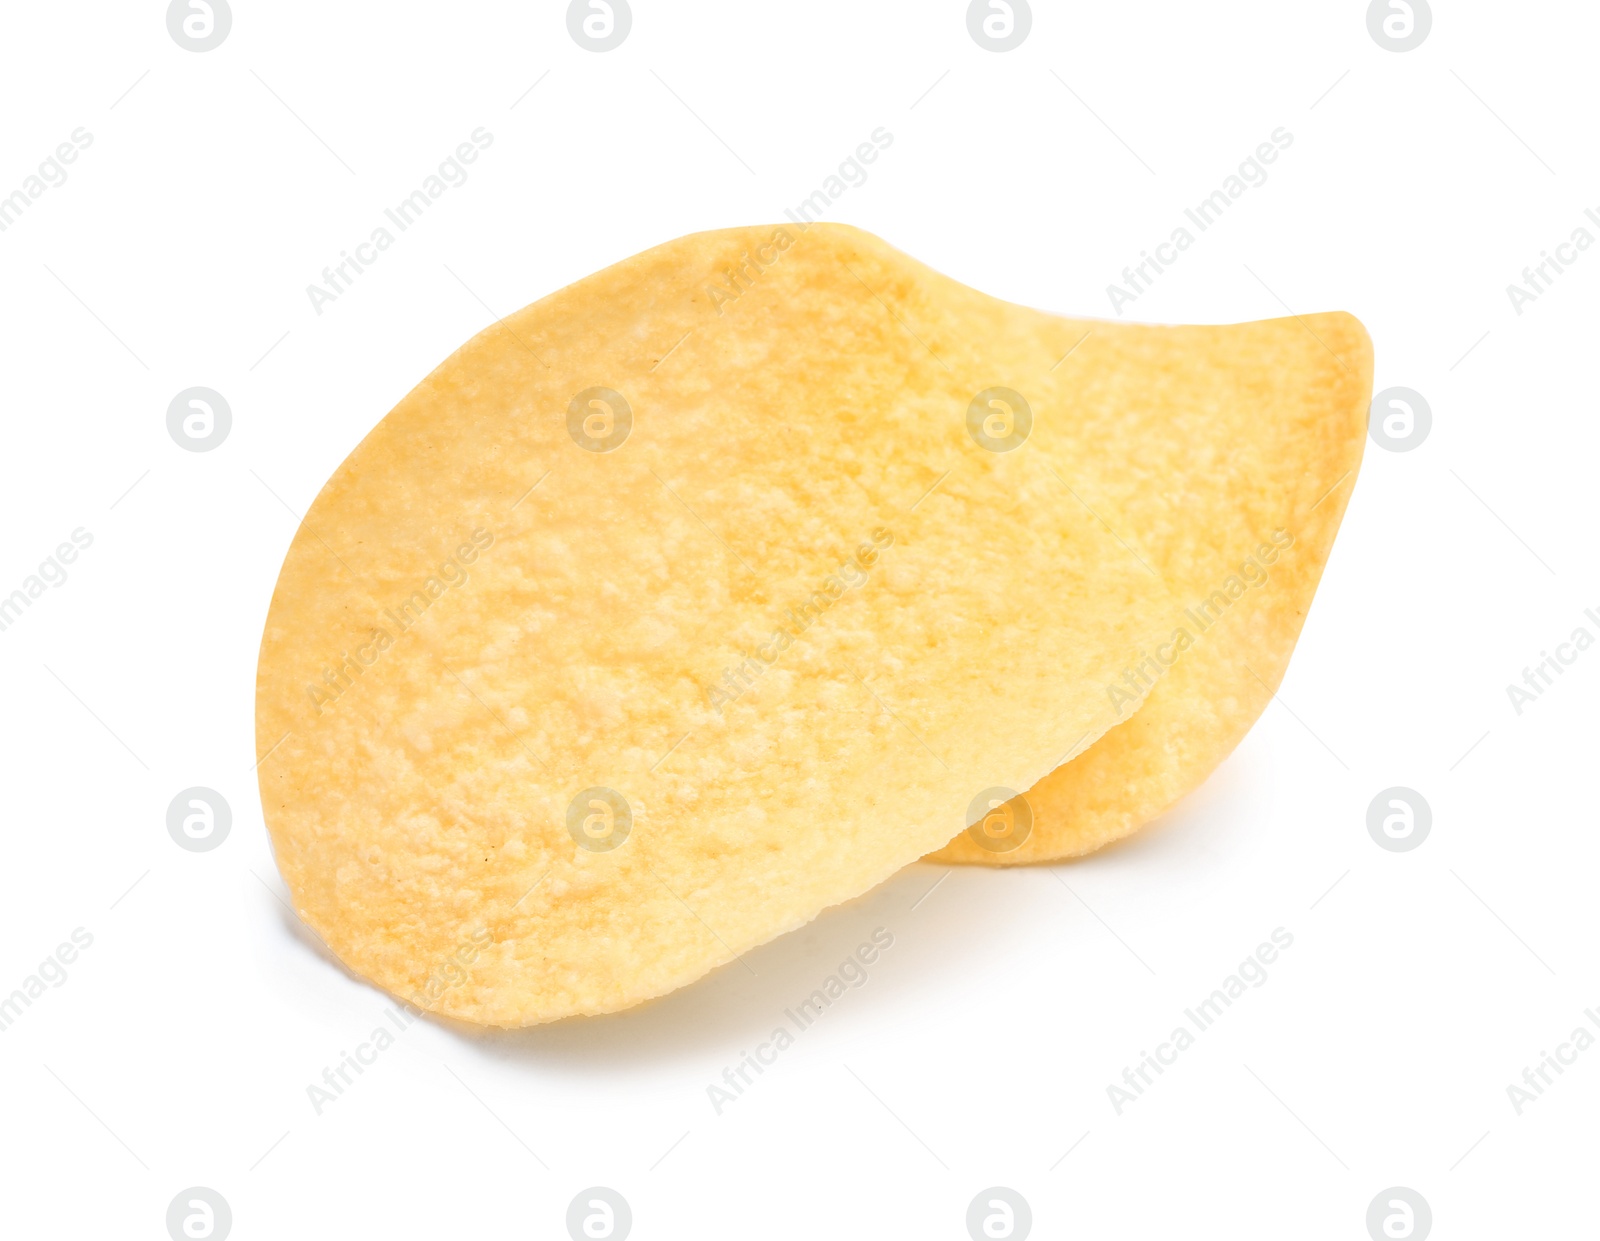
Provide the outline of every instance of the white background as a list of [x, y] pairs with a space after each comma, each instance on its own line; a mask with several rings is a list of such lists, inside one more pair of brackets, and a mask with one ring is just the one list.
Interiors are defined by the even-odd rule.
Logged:
[[[994, 1184], [1026, 1196], [1038, 1237], [1365, 1237], [1367, 1204], [1389, 1185], [1423, 1194], [1438, 1238], [1570, 1235], [1591, 1224], [1600, 1048], [1587, 1053], [1519, 1116], [1505, 1090], [1600, 1005], [1594, 911], [1597, 648], [1519, 717], [1504, 688], [1600, 606], [1593, 542], [1598, 248], [1518, 316], [1505, 287], [1597, 210], [1593, 5], [1436, 2], [1432, 34], [1415, 52], [1392, 54], [1367, 35], [1364, 0], [1037, 4], [1029, 40], [1006, 55], [976, 46], [959, 2], [636, 3], [631, 36], [605, 55], [578, 48], [556, 0], [451, 5], [236, 3], [230, 37], [203, 55], [176, 46], [157, 2], [8, 6], [0, 39], [0, 195], [12, 191], [80, 125], [94, 143], [0, 238], [5, 453], [0, 464], [0, 594], [14, 589], [78, 526], [94, 544], [0, 639], [0, 736], [6, 771], [0, 996], [82, 926], [95, 942], [0, 1040], [0, 1212], [7, 1235], [160, 1238], [175, 1193], [208, 1185], [232, 1204], [234, 1237], [564, 1237], [566, 1204], [587, 1185], [614, 1186], [632, 1205], [636, 1238], [965, 1237], [967, 1203]], [[1372, 447], [1280, 699], [1204, 788], [1125, 845], [1060, 868], [950, 872], [924, 865], [703, 982], [631, 1013], [515, 1033], [476, 1034], [421, 1021], [319, 1117], [305, 1088], [382, 1021], [388, 998], [346, 974], [285, 909], [253, 778], [253, 672], [265, 608], [298, 515], [358, 439], [435, 364], [491, 320], [638, 250], [694, 230], [779, 220], [880, 125], [895, 141], [832, 214], [991, 294], [1063, 313], [1110, 316], [1106, 287], [1281, 125], [1295, 139], [1270, 172], [1126, 313], [1130, 320], [1225, 322], [1346, 308], [1372, 331], [1379, 387], [1411, 386], [1432, 404], [1432, 435], [1406, 455]], [[469, 175], [319, 317], [304, 291], [480, 125], [494, 138]], [[880, 925], [895, 944], [847, 996], [719, 1117], [705, 1090]], [[1116, 1115], [1105, 1090], [1280, 925], [1295, 944], [1138, 1102]], [[233, 808], [232, 835], [212, 853], [183, 852], [165, 831], [167, 802], [191, 784], [219, 789]], [[1378, 849], [1364, 826], [1368, 802], [1391, 784], [1415, 787], [1433, 807], [1433, 834], [1409, 854]], [[165, 430], [167, 402], [194, 384], [224, 393], [235, 424], [215, 452], [183, 452]]]

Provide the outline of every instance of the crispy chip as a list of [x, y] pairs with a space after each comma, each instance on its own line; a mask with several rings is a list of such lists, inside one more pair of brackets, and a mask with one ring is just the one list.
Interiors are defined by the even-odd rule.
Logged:
[[[1138, 493], [1159, 486], [1167, 451], [1106, 424], [1124, 366], [1063, 357], [1080, 327], [970, 291], [851, 228], [747, 228], [682, 238], [605, 270], [486, 329], [440, 366], [360, 444], [319, 494], [289, 549], [267, 620], [258, 672], [259, 781], [279, 865], [300, 915], [354, 971], [421, 1008], [508, 1027], [615, 1010], [676, 988], [871, 887], [974, 822], [996, 842], [1025, 833], [1005, 807], [1127, 715], [1105, 688], [1171, 633], [1186, 597], [1163, 581]], [[1313, 371], [1285, 328], [1236, 329], [1277, 350], [1262, 364], [1163, 347], [1160, 334], [1117, 336], [1131, 364], [1146, 356], [1158, 370], [1138, 392], [1179, 411], [1195, 376], [1206, 399], [1262, 410], [1286, 387], [1261, 378], [1281, 361], [1309, 383]], [[1203, 506], [1176, 542], [1206, 545], [1213, 513]], [[1081, 433], [1084, 398], [1102, 409]]]
[[1027, 792], [1013, 810], [1031, 816], [1032, 832], [1018, 847], [1002, 852], [970, 834], [958, 835], [935, 860], [1009, 865], [1085, 854], [1132, 832], [1197, 787], [1234, 748], [1278, 689], [1356, 479], [1364, 445], [1372, 379], [1372, 346], [1359, 322], [1345, 314], [1320, 314], [1226, 327], [1143, 327], [1084, 322], [1062, 328], [1088, 335], [1061, 367], [1051, 401], [1073, 417], [1045, 422], [1036, 442], [1053, 459], [1118, 459], [1125, 467], [1091, 503], [1135, 555], [1155, 569], [1186, 609], [1169, 634], [1106, 687], [1128, 715], [1125, 721]]

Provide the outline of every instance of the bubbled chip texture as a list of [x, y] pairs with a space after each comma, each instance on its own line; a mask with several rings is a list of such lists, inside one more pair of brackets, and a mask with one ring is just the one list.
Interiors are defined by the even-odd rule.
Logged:
[[[299, 913], [350, 968], [407, 1001], [463, 1020], [509, 1027], [619, 1009], [685, 984], [942, 847], [948, 860], [1011, 863], [1085, 852], [1160, 812], [1231, 750], [1283, 673], [1358, 464], [1371, 351], [1356, 321], [1336, 314], [1222, 328], [1145, 328], [1067, 320], [999, 302], [945, 278], [857, 229], [813, 224], [691, 235], [620, 263], [499, 322], [463, 346], [385, 417], [325, 485], [292, 543], [271, 604], [258, 671], [259, 782], [278, 861]], [[967, 831], [995, 790], [1028, 791], [1033, 830], [1010, 852]], [[1218, 620], [1166, 662], [1197, 598], [1218, 588]]]
[[1166, 635], [1105, 687], [1123, 722], [1024, 794], [1034, 830], [1018, 847], [997, 853], [964, 834], [935, 856], [937, 860], [1009, 865], [1085, 854], [1133, 831], [1198, 786], [1240, 741], [1280, 685], [1356, 479], [1365, 441], [1373, 362], [1370, 340], [1357, 319], [1333, 313], [1221, 327], [1159, 327], [1082, 323], [1087, 338], [1060, 369], [1052, 400], [1072, 417], [1041, 422], [1034, 443], [1050, 458], [1119, 461], [1094, 507], [1156, 572], [1184, 608]]
[[[465, 344], [380, 422], [323, 487], [288, 552], [266, 623], [258, 675], [259, 783], [279, 865], [300, 915], [351, 969], [410, 1002], [465, 1020], [510, 1027], [618, 1009], [678, 987], [875, 884], [963, 830], [982, 790], [1027, 789], [1118, 721], [1104, 685], [1173, 627], [1176, 598], [1092, 508], [1112, 494], [1124, 461], [1054, 456], [1034, 444], [993, 452], [967, 426], [974, 395], [999, 389], [1025, 396], [1035, 429], [1075, 417], [1050, 369], [1072, 343], [1072, 325], [965, 290], [855, 229], [818, 225], [805, 230], [765, 227], [691, 236], [633, 257], [505, 319]], [[590, 835], [627, 820], [627, 837], [604, 851]], [[985, 403], [1001, 424], [1016, 411]]]

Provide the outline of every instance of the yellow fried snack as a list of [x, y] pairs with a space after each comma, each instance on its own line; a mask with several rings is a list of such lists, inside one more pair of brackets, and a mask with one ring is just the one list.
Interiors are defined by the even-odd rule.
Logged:
[[1068, 329], [1088, 334], [1058, 372], [1051, 399], [1074, 416], [1042, 425], [1034, 443], [1054, 459], [1110, 457], [1127, 467], [1094, 502], [1096, 510], [1186, 605], [1172, 631], [1105, 687], [1126, 720], [1004, 809], [1029, 819], [1032, 830], [1017, 844], [1017, 832], [963, 833], [933, 857], [938, 861], [1020, 864], [1085, 854], [1131, 832], [1199, 785], [1239, 742], [1279, 686], [1353, 487], [1364, 447], [1372, 377], [1372, 346], [1360, 323], [1346, 314], [1322, 314], [1226, 327], [1146, 327], [1084, 322]]
[[277, 860], [298, 913], [351, 969], [411, 1003], [469, 1021], [509, 1027], [619, 1009], [676, 988], [873, 886], [1070, 760], [1143, 700], [1112, 701], [1105, 686], [1171, 633], [1183, 601], [1116, 531], [1143, 471], [1132, 443], [1078, 454], [1040, 447], [1077, 417], [1059, 358], [1073, 342], [1070, 324], [966, 290], [855, 229], [816, 225], [732, 230], [679, 239], [600, 272], [486, 329], [436, 369], [365, 438], [320, 492], [288, 551], [265, 626], [257, 680], [258, 781]]

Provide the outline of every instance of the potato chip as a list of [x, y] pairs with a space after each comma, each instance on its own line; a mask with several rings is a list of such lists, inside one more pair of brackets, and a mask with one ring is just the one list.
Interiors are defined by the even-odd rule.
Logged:
[[1008, 805], [1128, 713], [1105, 687], [1173, 631], [1182, 602], [1128, 536], [1164, 452], [1106, 429], [1077, 434], [1078, 398], [1115, 399], [1063, 357], [1078, 326], [967, 290], [854, 229], [819, 225], [731, 230], [679, 239], [600, 272], [488, 328], [443, 363], [366, 437], [323, 488], [289, 548], [267, 620], [257, 675], [258, 768], [266, 820], [296, 911], [351, 969], [413, 1004], [468, 1021], [511, 1027], [622, 1008], [690, 982], [846, 900], [975, 823], [991, 842], [1027, 836]]
[[1126, 720], [1014, 802], [1010, 811], [1031, 817], [1031, 833], [1017, 847], [1000, 851], [980, 833], [958, 835], [936, 860], [1006, 865], [1087, 854], [1147, 823], [1201, 783], [1240, 741], [1280, 685], [1355, 480], [1363, 450], [1372, 379], [1372, 345], [1358, 321], [1345, 314], [1320, 314], [1226, 327], [1149, 327], [1085, 322], [1064, 329], [1084, 333], [1083, 342], [1058, 369], [1050, 400], [1074, 415], [1042, 425], [1034, 443], [1055, 459], [1121, 459], [1126, 467], [1092, 503], [1131, 551], [1154, 568], [1186, 609], [1170, 633], [1105, 687]]

